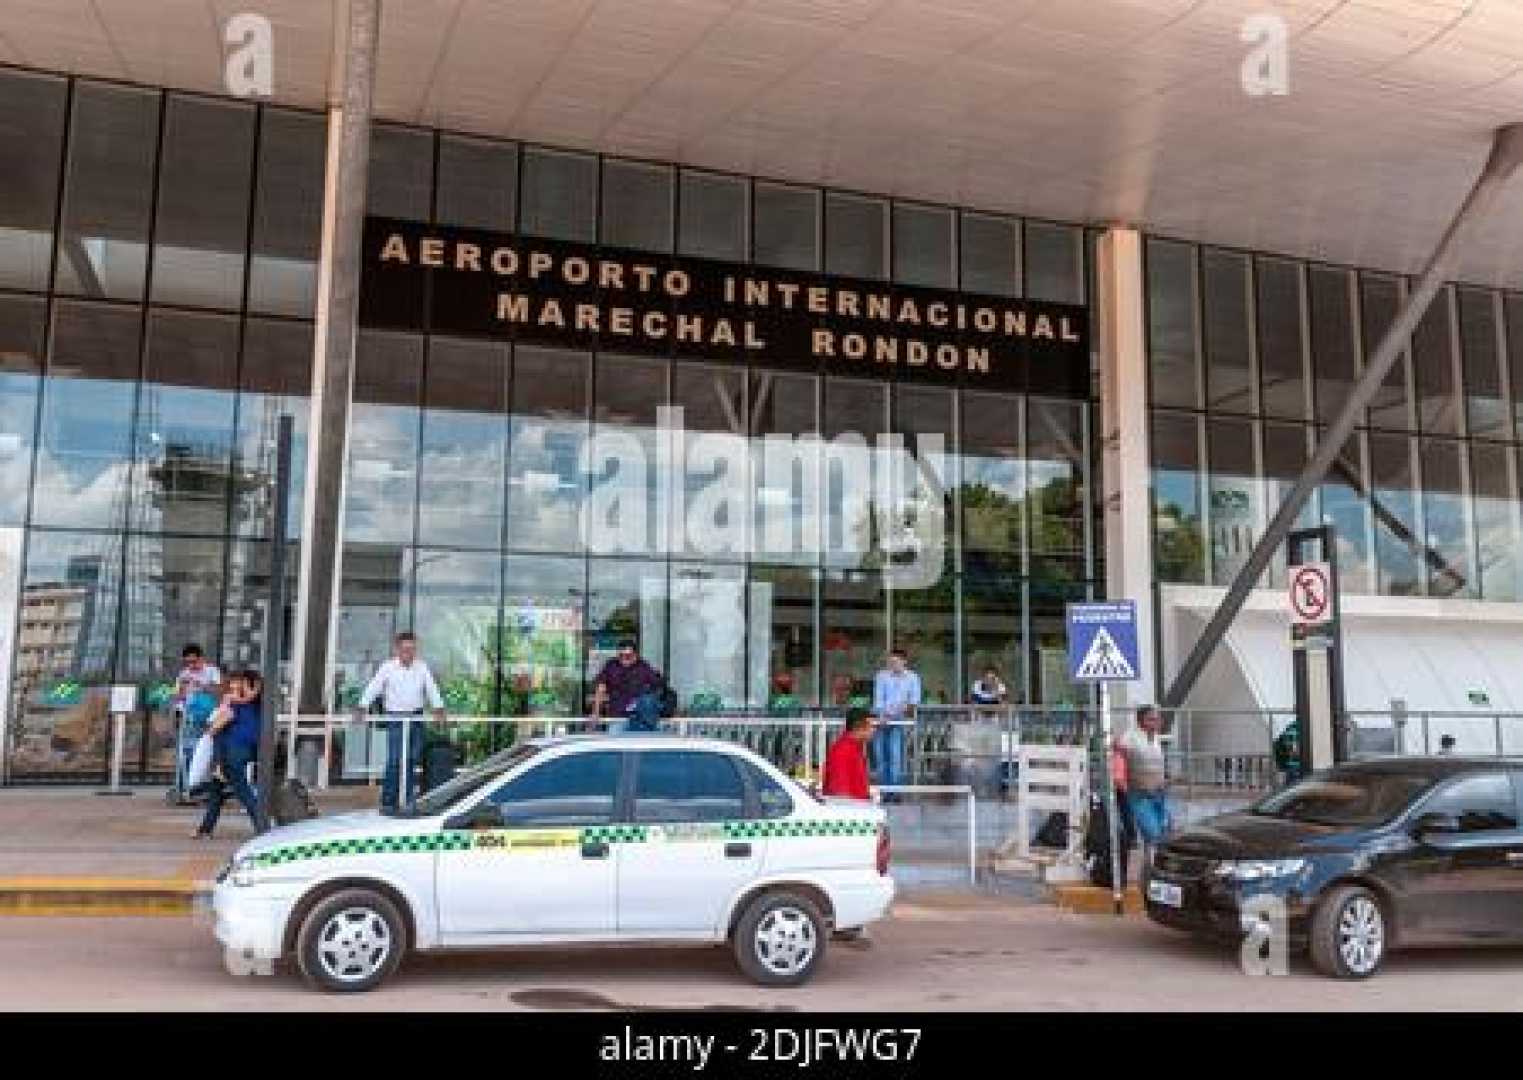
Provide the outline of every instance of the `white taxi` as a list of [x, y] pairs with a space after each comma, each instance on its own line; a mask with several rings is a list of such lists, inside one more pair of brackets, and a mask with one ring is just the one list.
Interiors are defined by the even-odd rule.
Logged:
[[888, 870], [889, 838], [883, 809], [865, 802], [815, 798], [760, 757], [731, 743], [658, 735], [622, 735], [533, 740], [497, 755], [395, 813], [364, 812], [314, 819], [274, 830], [243, 845], [218, 877], [213, 896], [217, 939], [244, 963], [261, 964], [293, 956], [308, 983], [329, 991], [372, 990], [395, 971], [406, 952], [526, 945], [625, 943], [729, 943], [744, 974], [764, 985], [797, 986], [815, 974], [832, 933], [859, 928], [885, 915], [895, 892]]

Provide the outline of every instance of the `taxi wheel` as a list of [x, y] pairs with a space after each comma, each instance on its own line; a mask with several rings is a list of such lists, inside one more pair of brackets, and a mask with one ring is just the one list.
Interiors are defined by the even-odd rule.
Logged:
[[806, 897], [791, 891], [766, 892], [751, 901], [736, 926], [733, 945], [737, 961], [742, 971], [756, 983], [766, 986], [798, 986], [812, 978], [824, 954], [828, 937], [826, 922], [815, 903]]
[[297, 960], [303, 977], [314, 987], [331, 992], [363, 992], [375, 988], [395, 971], [401, 960], [406, 944], [404, 921], [391, 900], [372, 889], [344, 889], [318, 902], [303, 920], [297, 939]]
[[1377, 897], [1367, 889], [1357, 886], [1340, 886], [1330, 891], [1313, 913], [1310, 937], [1310, 954], [1314, 967], [1324, 975], [1346, 979], [1362, 979], [1373, 975], [1383, 962], [1388, 942], [1385, 914]]

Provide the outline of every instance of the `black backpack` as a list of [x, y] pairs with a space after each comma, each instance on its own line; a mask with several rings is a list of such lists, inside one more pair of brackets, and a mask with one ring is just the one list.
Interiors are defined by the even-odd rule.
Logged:
[[319, 809], [310, 791], [302, 781], [292, 777], [279, 786], [272, 792], [271, 799], [270, 816], [277, 825], [285, 825], [319, 816]]
[[[1105, 888], [1112, 888], [1111, 848], [1106, 801], [1093, 795], [1090, 800], [1085, 839], [1085, 859], [1091, 884]], [[1120, 869], [1123, 881], [1127, 880], [1129, 854], [1126, 830], [1122, 828], [1117, 831], [1120, 842]]]
[[1034, 841], [1036, 845], [1048, 848], [1067, 849], [1069, 823], [1067, 812], [1057, 811], [1050, 813], [1037, 833]]

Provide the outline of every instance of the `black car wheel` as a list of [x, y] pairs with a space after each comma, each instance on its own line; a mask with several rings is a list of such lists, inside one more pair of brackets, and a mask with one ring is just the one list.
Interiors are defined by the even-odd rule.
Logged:
[[1328, 976], [1347, 979], [1362, 979], [1374, 974], [1384, 960], [1387, 943], [1386, 919], [1379, 900], [1370, 890], [1360, 886], [1346, 885], [1332, 889], [1318, 905], [1313, 914], [1310, 935], [1310, 954], [1315, 969]]
[[753, 981], [764, 986], [796, 986], [807, 982], [818, 968], [826, 948], [828, 933], [827, 923], [812, 900], [792, 892], [778, 891], [762, 894], [750, 903], [736, 925], [732, 944], [739, 967]]

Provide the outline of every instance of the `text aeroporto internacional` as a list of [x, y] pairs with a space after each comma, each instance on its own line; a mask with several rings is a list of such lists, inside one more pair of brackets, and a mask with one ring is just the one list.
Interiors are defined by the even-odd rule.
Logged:
[[[683, 267], [660, 267], [631, 258], [552, 253], [523, 242], [505, 241], [489, 245], [426, 234], [413, 237], [392, 230], [379, 251], [379, 264], [472, 273], [490, 273], [506, 280], [598, 290], [599, 298], [571, 300], [513, 290], [497, 292], [495, 314], [497, 322], [549, 330], [625, 336], [655, 346], [666, 340], [759, 351], [767, 349], [763, 326], [745, 313], [769, 310], [880, 324], [885, 332], [851, 332], [815, 325], [808, 338], [814, 358], [923, 366], [988, 374], [993, 346], [1004, 339], [1077, 343], [1083, 339], [1070, 316], [1028, 312], [1025, 303], [965, 302], [948, 299], [928, 300], [855, 286], [803, 283], [778, 275], [722, 273], [719, 291], [724, 304], [742, 309], [740, 315], [693, 314], [604, 303], [601, 296], [610, 292], [650, 296], [653, 300], [679, 302], [693, 293], [693, 274]], [[933, 335], [971, 335], [990, 344], [925, 340], [914, 336], [914, 328], [928, 328]]]

